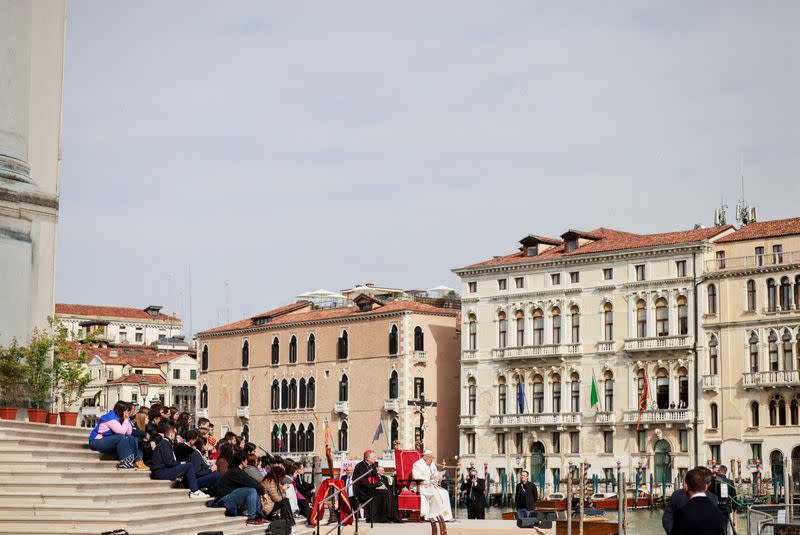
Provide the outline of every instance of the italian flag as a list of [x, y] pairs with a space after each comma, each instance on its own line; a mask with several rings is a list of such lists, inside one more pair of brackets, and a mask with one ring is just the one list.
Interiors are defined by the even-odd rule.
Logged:
[[281, 428], [282, 427], [278, 426], [277, 431], [277, 439], [278, 449], [282, 449], [283, 442], [283, 438]]

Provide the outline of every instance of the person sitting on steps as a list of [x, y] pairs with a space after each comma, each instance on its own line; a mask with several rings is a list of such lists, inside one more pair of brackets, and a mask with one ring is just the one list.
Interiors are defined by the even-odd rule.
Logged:
[[216, 465], [209, 461], [204, 453], [208, 443], [204, 437], [197, 436], [193, 441], [189, 442], [192, 448], [189, 460], [193, 467], [196, 478], [204, 481], [208, 480], [207, 487], [215, 487], [222, 475], [216, 472]]
[[154, 450], [150, 465], [152, 479], [174, 481], [183, 476], [190, 489], [190, 497], [209, 499], [209, 495], [199, 489], [215, 482], [220, 478], [217, 474], [212, 473], [199, 478], [195, 476], [194, 468], [191, 462], [179, 463], [176, 459], [171, 445], [176, 433], [175, 425], [170, 421], [160, 423], [159, 429], [162, 439]]
[[246, 509], [248, 518], [247, 525], [264, 525], [264, 513], [261, 496], [265, 495], [266, 489], [259, 483], [246, 474], [244, 470], [247, 460], [245, 452], [236, 452], [233, 457], [227, 470], [218, 483], [217, 488], [219, 499], [206, 504], [212, 506], [225, 506], [227, 516], [237, 516], [242, 509]]
[[124, 401], [117, 401], [113, 409], [101, 417], [89, 436], [90, 449], [103, 453], [110, 453], [115, 452], [118, 460], [117, 468], [126, 470], [141, 469], [148, 469], [142, 461], [142, 450], [139, 446], [140, 441], [132, 435], [132, 426], [130, 420], [133, 405]]

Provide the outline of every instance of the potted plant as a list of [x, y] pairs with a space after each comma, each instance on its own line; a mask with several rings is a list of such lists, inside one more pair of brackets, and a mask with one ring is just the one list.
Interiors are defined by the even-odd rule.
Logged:
[[30, 422], [45, 423], [47, 415], [46, 407], [53, 382], [53, 359], [52, 355], [53, 345], [53, 339], [49, 333], [34, 329], [30, 344], [25, 350], [25, 375], [27, 387], [29, 391], [32, 406], [28, 411], [28, 418]]
[[54, 389], [56, 389], [61, 399], [63, 411], [59, 413], [61, 425], [76, 426], [78, 413], [70, 410], [80, 398], [92, 379], [86, 368], [87, 358], [87, 346], [92, 343], [94, 338], [91, 334], [81, 341], [69, 341], [67, 330], [59, 320], [50, 319], [53, 330], [53, 339], [55, 351], [53, 365]]
[[20, 405], [25, 392], [25, 368], [24, 349], [18, 343], [15, 338], [9, 348], [0, 348], [0, 419], [16, 419], [17, 409]]

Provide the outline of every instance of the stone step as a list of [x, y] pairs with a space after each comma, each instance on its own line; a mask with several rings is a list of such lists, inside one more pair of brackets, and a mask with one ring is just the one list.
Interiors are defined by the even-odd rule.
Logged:
[[206, 511], [205, 500], [201, 499], [187, 499], [188, 489], [179, 494], [154, 500], [149, 496], [140, 496], [140, 500], [134, 502], [128, 501], [123, 506], [121, 502], [95, 502], [85, 501], [81, 503], [74, 500], [56, 499], [49, 500], [45, 503], [0, 503], [0, 518], [9, 518], [27, 515], [44, 516], [77, 514], [95, 516], [103, 516], [116, 515], [121, 512], [128, 515], [133, 514], [151, 512], [155, 510], [162, 511]]
[[128, 490], [140, 490], [145, 493], [152, 489], [171, 489], [171, 482], [154, 480], [148, 478], [140, 479], [129, 479], [123, 482], [107, 478], [76, 478], [54, 479], [50, 481], [34, 480], [24, 477], [28, 474], [21, 474], [19, 478], [0, 478], [0, 489], [7, 491], [32, 492], [39, 491], [43, 488], [52, 489], [58, 489], [64, 492], [103, 492], [107, 489], [116, 485], [120, 488]]
[[31, 481], [39, 481], [44, 482], [68, 479], [72, 480], [85, 479], [104, 479], [108, 482], [112, 479], [118, 481], [122, 484], [126, 484], [131, 480], [150, 480], [150, 470], [119, 470], [115, 468], [115, 463], [109, 463], [109, 468], [74, 468], [65, 465], [60, 467], [43, 469], [32, 464], [10, 468], [0, 468], [0, 482], [12, 480], [16, 478], [24, 478]]
[[56, 431], [66, 435], [72, 435], [88, 437], [92, 429], [73, 426], [67, 426], [47, 424], [32, 423], [25, 421], [21, 421], [0, 419], [0, 433], [4, 429], [21, 429], [33, 431]]
[[24, 455], [0, 455], [0, 471], [16, 469], [23, 470], [34, 470], [43, 468], [52, 473], [88, 469], [99, 469], [112, 468], [116, 470], [117, 461], [113, 460], [101, 460], [97, 458], [93, 459], [91, 457], [82, 459], [57, 459], [53, 458], [37, 459], [28, 456]]
[[37, 438], [50, 439], [88, 444], [89, 431], [80, 435], [72, 434], [67, 434], [59, 431], [51, 430], [41, 430], [35, 429], [31, 430], [20, 428], [4, 428], [0, 427], [0, 436], [7, 437], [13, 437], [20, 436], [28, 438]]
[[54, 440], [45, 438], [41, 438], [17, 436], [12, 436], [4, 434], [0, 436], [0, 446], [15, 447], [31, 450], [44, 449], [48, 449], [52, 447], [80, 450], [84, 449], [90, 451], [87, 440], [82, 442], [67, 440]]
[[82, 449], [53, 447], [45, 449], [21, 449], [17, 447], [10, 447], [7, 445], [0, 445], [0, 459], [10, 456], [16, 456], [39, 459], [58, 459], [67, 462], [73, 459], [99, 459], [104, 460], [102, 455], [87, 448]]
[[68, 489], [52, 489], [46, 488], [34, 491], [19, 490], [15, 491], [0, 490], [0, 504], [21, 504], [72, 503], [76, 508], [88, 504], [106, 504], [113, 503], [125, 508], [130, 503], [158, 502], [179, 497], [185, 501], [187, 489], [166, 487], [162, 488], [155, 487], [147, 489], [144, 493], [140, 490], [130, 490], [126, 487], [109, 487], [76, 491]]

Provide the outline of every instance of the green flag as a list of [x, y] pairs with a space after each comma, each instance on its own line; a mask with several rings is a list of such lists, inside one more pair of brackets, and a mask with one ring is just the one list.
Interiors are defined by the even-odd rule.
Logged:
[[591, 388], [590, 401], [590, 407], [594, 407], [599, 404], [599, 400], [597, 384], [595, 379], [594, 372], [592, 378]]

